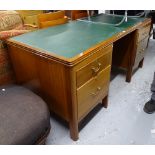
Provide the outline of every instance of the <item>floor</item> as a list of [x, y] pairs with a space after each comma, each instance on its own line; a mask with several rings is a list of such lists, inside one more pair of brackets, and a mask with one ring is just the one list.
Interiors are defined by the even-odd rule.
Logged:
[[150, 88], [151, 83], [153, 78], [153, 74], [155, 70], [155, 40], [151, 40], [148, 47], [145, 59], [143, 68], [136, 71], [132, 78], [132, 83], [125, 83], [125, 75], [122, 73], [114, 71], [111, 77], [109, 100], [109, 106], [107, 109], [103, 108], [99, 108], [99, 109], [91, 119], [81, 130], [79, 134], [79, 141], [72, 141], [69, 136], [69, 129], [62, 123], [55, 118], [51, 118], [51, 124], [52, 128], [47, 140], [47, 144], [92, 144], [97, 144], [95, 145], [102, 144], [130, 144], [134, 145], [139, 144], [155, 144], [155, 114], [147, 114], [143, 111], [143, 107], [145, 103], [149, 100], [151, 95]]

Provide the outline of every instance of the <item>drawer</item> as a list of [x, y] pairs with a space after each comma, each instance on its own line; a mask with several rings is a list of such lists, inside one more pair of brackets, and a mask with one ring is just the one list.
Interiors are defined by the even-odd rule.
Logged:
[[136, 69], [139, 65], [140, 61], [144, 58], [145, 53], [144, 52], [142, 53], [138, 53], [136, 56], [135, 62], [133, 68], [134, 69]]
[[138, 42], [149, 36], [151, 25], [150, 24], [148, 25], [148, 24], [138, 30]]
[[145, 51], [145, 50], [147, 46], [148, 41], [148, 37], [145, 38], [138, 43], [137, 48], [137, 52]]
[[[76, 73], [77, 83], [77, 87], [83, 86], [82, 85], [93, 77], [97, 75], [100, 71], [104, 69], [108, 66], [111, 65], [112, 55], [112, 47], [108, 48], [102, 49], [104, 54], [102, 54], [102, 55], [91, 62], [87, 63], [88, 64], [84, 66], [79, 69]], [[106, 53], [105, 51], [106, 49]]]
[[148, 37], [144, 39], [139, 42], [137, 46], [137, 51], [135, 61], [136, 66], [144, 57], [146, 48], [147, 47]]
[[77, 93], [78, 107], [78, 118], [79, 120], [85, 116], [90, 110], [94, 108], [94, 106], [98, 104], [108, 93], [110, 77], [111, 66], [108, 66], [107, 68], [103, 70], [95, 77], [90, 80], [81, 87], [77, 89]]

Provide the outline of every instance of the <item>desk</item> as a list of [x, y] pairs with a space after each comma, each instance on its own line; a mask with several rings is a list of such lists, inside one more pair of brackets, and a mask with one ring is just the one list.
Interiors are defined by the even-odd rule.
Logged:
[[[78, 124], [100, 101], [104, 107], [107, 107], [108, 99], [108, 94], [110, 78], [110, 74], [112, 61], [112, 51], [113, 53], [113, 62], [115, 65], [123, 67], [127, 69], [127, 81], [131, 80], [132, 71], [137, 65], [141, 67], [144, 56], [144, 49], [148, 38], [151, 20], [142, 18], [136, 19], [129, 18], [127, 23], [124, 23], [119, 27], [80, 21], [74, 21], [66, 24], [39, 30], [9, 39], [7, 42], [10, 56], [12, 61], [16, 76], [17, 82], [19, 84], [23, 84], [40, 94], [48, 104], [50, 108], [50, 110], [69, 122], [71, 139], [78, 140]], [[100, 18], [108, 20], [112, 18], [104, 15], [100, 15], [92, 18], [92, 20], [97, 20]], [[118, 17], [113, 17], [111, 22], [118, 20]]]

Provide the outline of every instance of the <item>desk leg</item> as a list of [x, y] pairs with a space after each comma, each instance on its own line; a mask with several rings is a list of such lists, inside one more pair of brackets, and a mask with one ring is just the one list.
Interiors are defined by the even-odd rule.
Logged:
[[75, 141], [77, 141], [79, 138], [78, 123], [77, 121], [75, 122], [71, 122], [69, 123], [70, 129], [70, 137]]
[[132, 67], [131, 67], [129, 68], [128, 68], [126, 76], [126, 82], [130, 82], [132, 77]]
[[73, 104], [73, 101], [71, 105], [72, 107], [73, 108], [69, 110], [71, 110], [70, 113], [71, 111], [70, 116], [69, 125], [70, 131], [70, 135], [71, 139], [75, 141], [79, 139], [78, 123], [78, 117], [77, 110], [77, 106], [74, 106], [77, 104]]
[[108, 106], [108, 94], [102, 101], [102, 106], [105, 108], [109, 107]]
[[140, 62], [138, 66], [140, 68], [142, 68], [143, 67], [144, 57]]

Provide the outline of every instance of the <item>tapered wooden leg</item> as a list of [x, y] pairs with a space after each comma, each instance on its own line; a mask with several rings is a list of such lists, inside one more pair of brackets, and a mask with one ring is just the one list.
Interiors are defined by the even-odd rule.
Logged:
[[129, 68], [128, 68], [126, 76], [126, 82], [130, 82], [132, 77], [132, 67], [131, 67]]
[[108, 106], [108, 95], [102, 100], [102, 104], [104, 108], [107, 108]]
[[71, 122], [69, 123], [70, 129], [70, 137], [75, 141], [77, 141], [79, 138], [78, 123], [77, 121], [73, 121], [75, 122]]
[[138, 66], [140, 68], [142, 68], [143, 67], [144, 57], [140, 62]]

